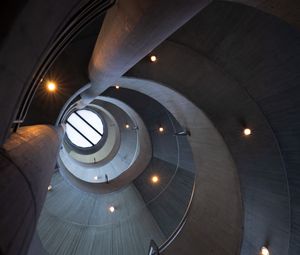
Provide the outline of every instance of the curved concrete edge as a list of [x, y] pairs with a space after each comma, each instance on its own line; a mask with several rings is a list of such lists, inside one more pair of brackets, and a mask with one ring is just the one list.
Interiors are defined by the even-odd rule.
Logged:
[[[64, 141], [63, 140], [64, 150], [73, 159], [82, 166], [86, 166], [97, 167], [105, 164], [113, 158], [116, 154], [119, 149], [120, 145], [120, 130], [118, 126], [117, 122], [114, 116], [108, 111], [102, 107], [95, 105], [90, 105], [95, 111], [99, 111], [101, 116], [104, 120], [107, 126], [107, 134], [105, 142], [103, 146], [97, 151], [93, 153], [89, 154], [81, 154], [75, 150]], [[63, 119], [63, 123], [65, 120], [65, 116], [68, 116], [68, 113], [73, 110], [72, 106], [66, 113]]]
[[196, 170], [196, 178], [194, 196], [186, 223], [182, 231], [176, 238], [176, 242], [171, 243], [162, 254], [174, 254], [180, 251], [187, 255], [193, 255], [199, 246], [208, 254], [239, 254], [241, 245], [243, 222], [243, 214], [242, 203], [239, 180], [236, 167], [231, 154], [223, 139], [212, 123], [200, 109], [180, 94], [162, 85], [152, 81], [133, 78], [120, 78], [117, 83], [122, 87], [135, 90], [148, 95], [162, 104], [176, 119], [182, 126], [188, 128], [192, 135], [188, 139], [192, 149]]
[[35, 230], [36, 224], [46, 197], [48, 185], [55, 168], [57, 155], [61, 141], [62, 133], [62, 129], [44, 125], [37, 125], [35, 126], [23, 127], [19, 129], [17, 133], [13, 133], [4, 145], [4, 149], [0, 154], [0, 170], [2, 174], [0, 182], [1, 189], [0, 196], [1, 205], [0, 220], [0, 234], [1, 238], [0, 243], [0, 251], [4, 254], [26, 254]]
[[[119, 169], [121, 173], [115, 176], [111, 180], [110, 177], [108, 185], [103, 178], [96, 181], [87, 181], [86, 178], [79, 178], [79, 176], [72, 172], [67, 170], [70, 166], [66, 164], [65, 160], [59, 159], [60, 170], [63, 176], [68, 179], [69, 182], [78, 188], [87, 192], [102, 193], [107, 193], [115, 191], [129, 184], [139, 175], [145, 170], [151, 159], [152, 155], [152, 147], [148, 131], [143, 121], [133, 109], [126, 104], [116, 99], [105, 97], [97, 97], [93, 103], [93, 107], [105, 107], [105, 105], [97, 105], [97, 101], [114, 105], [123, 111], [131, 121], [131, 124], [135, 127], [132, 131], [136, 133], [136, 145], [134, 154], [128, 165], [125, 166], [121, 169]], [[122, 153], [119, 151], [111, 161], [102, 167], [111, 167], [115, 168], [118, 166], [118, 162], [114, 163]], [[126, 145], [125, 147], [121, 144], [119, 150], [126, 150]], [[95, 176], [95, 174], [90, 175], [87, 177]], [[77, 162], [72, 159], [73, 164]], [[121, 142], [122, 144], [122, 133], [121, 135]], [[85, 166], [79, 166], [82, 168]]]

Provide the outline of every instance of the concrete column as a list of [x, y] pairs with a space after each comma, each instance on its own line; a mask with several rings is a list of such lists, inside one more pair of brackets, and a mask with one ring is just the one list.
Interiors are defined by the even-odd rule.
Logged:
[[60, 146], [62, 134], [62, 130], [43, 125], [26, 127], [21, 128], [9, 138], [0, 151], [0, 201], [1, 205], [0, 216], [0, 254], [15, 255], [19, 255], [26, 254], [35, 230], [36, 224], [46, 196], [48, 186], [55, 167], [57, 155]]
[[120, 0], [114, 7], [109, 10], [106, 17], [97, 41], [95, 47], [89, 66], [89, 74], [92, 86], [87, 90], [81, 94], [82, 99], [80, 105], [82, 107], [86, 105], [113, 83], [134, 65], [151, 51], [181, 26], [212, 1], [210, 0], [175, 0], [171, 1], [165, 0], [156, 1], [150, 0]]

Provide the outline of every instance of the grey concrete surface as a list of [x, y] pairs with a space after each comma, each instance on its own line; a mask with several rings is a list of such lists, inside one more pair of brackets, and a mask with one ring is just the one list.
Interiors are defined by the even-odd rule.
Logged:
[[[21, 103], [29, 88], [29, 86], [38, 65], [52, 45], [54, 39], [62, 28], [79, 9], [81, 6], [89, 1], [83, 0], [79, 0], [75, 1], [71, 0], [55, 1], [42, 1], [31, 0], [27, 1], [19, 1], [17, 6], [21, 8], [3, 8], [3, 11], [11, 10], [10, 17], [14, 17], [14, 20], [10, 22], [9, 30], [2, 39], [0, 51], [0, 116], [1, 120], [0, 129], [0, 144], [2, 145], [9, 134], [9, 130], [15, 118]], [[5, 14], [3, 17], [7, 17]]]
[[[135, 255], [147, 254], [150, 239], [153, 238], [156, 242], [161, 243], [165, 238], [146, 206], [138, 191], [131, 185], [118, 192], [102, 195], [87, 193], [75, 189], [64, 180], [57, 171], [52, 179], [53, 190], [48, 193], [47, 199], [38, 225], [38, 233], [45, 248], [50, 255], [70, 254], [75, 255], [89, 254], [126, 255], [130, 254]], [[108, 209], [112, 204], [115, 208], [115, 213], [110, 213]]]
[[86, 91], [82, 93], [81, 105], [86, 105], [113, 83], [141, 59], [181, 26], [208, 4], [212, 0], [188, 0], [184, 1], [178, 0], [172, 2], [172, 4], [168, 1], [134, 0], [119, 0], [111, 10], [109, 10], [106, 16], [93, 52], [89, 67], [89, 75], [92, 86]]
[[[291, 192], [291, 233], [290, 254], [299, 254], [299, 195], [298, 189], [299, 129], [299, 90], [297, 74], [299, 64], [297, 60], [298, 53], [296, 33], [274, 18], [260, 14], [256, 14], [254, 9], [244, 12], [242, 6], [227, 13], [222, 9], [204, 13], [204, 18], [191, 25], [191, 31], [180, 35], [170, 43], [175, 52], [166, 55], [171, 56], [168, 61], [163, 57], [154, 67], [145, 62], [144, 70], [135, 69], [133, 74], [163, 82], [179, 91], [205, 110], [224, 137], [229, 147], [234, 146], [235, 159], [244, 171], [242, 183], [246, 183], [244, 196], [259, 208], [258, 213], [253, 213], [248, 223], [250, 227], [249, 242], [246, 241], [245, 254], [257, 252], [258, 248], [266, 242], [270, 246], [272, 254], [283, 254], [287, 248], [288, 230], [288, 202], [287, 193]], [[52, 2], [44, 1], [42, 5], [35, 1], [30, 1], [26, 8], [20, 2], [16, 21], [11, 22], [10, 33], [6, 33], [1, 46], [1, 85], [0, 102], [3, 104], [1, 108], [1, 139], [6, 136], [22, 90], [25, 86], [23, 80], [30, 79], [35, 64], [42, 51], [40, 46], [45, 47], [44, 37], [49, 40], [55, 29], [51, 29], [65, 18], [70, 1], [62, 3], [63, 8], [56, 8]], [[255, 126], [262, 135], [251, 145], [230, 138], [239, 134], [242, 127], [255, 119], [244, 119], [248, 112], [248, 108], [238, 109], [240, 104], [248, 104], [248, 99], [244, 103], [239, 100], [239, 93], [229, 94], [226, 101], [222, 95], [227, 90], [233, 91], [231, 86], [220, 88], [218, 82], [210, 84], [208, 76], [213, 76], [215, 68], [202, 69], [205, 58], [192, 63], [200, 68], [193, 68], [187, 73], [189, 57], [179, 58], [176, 65], [177, 52], [184, 52], [185, 47], [191, 47], [190, 42], [178, 40], [180, 36], [198, 45], [187, 51], [187, 55], [202, 55], [207, 57], [219, 66], [221, 70], [234, 78], [237, 82], [236, 88], [241, 85], [251, 92], [249, 96], [254, 98], [265, 115], [275, 134], [287, 167], [288, 185], [282, 171], [277, 167], [275, 171], [259, 170], [268, 168], [268, 163], [279, 155], [274, 146], [274, 139], [270, 138], [270, 130], [263, 132], [260, 125]], [[299, 0], [289, 1], [274, 0], [258, 1], [243, 1], [243, 2], [278, 16], [292, 24], [299, 23], [298, 6]], [[250, 160], [247, 156], [252, 153], [256, 153], [253, 159], [258, 165], [244, 169], [243, 161], [247, 166]], [[54, 20], [44, 19], [49, 10], [55, 12]], [[83, 46], [77, 46], [72, 54], [77, 55], [82, 52]], [[45, 114], [33, 116], [32, 121], [39, 122]], [[276, 191], [274, 196], [268, 192], [264, 192], [265, 186]], [[177, 77], [167, 75], [167, 68], [178, 74]], [[274, 227], [286, 233], [282, 239]], [[162, 66], [165, 66], [164, 75], [158, 75]], [[252, 220], [260, 220], [265, 224], [255, 224]], [[224, 115], [227, 111], [234, 114], [228, 118]], [[12, 59], [2, 58], [3, 52]], [[7, 102], [8, 95], [16, 97]], [[26, 47], [18, 47], [21, 40]], [[40, 110], [41, 104], [36, 104], [37, 112]], [[35, 32], [43, 27], [42, 34]], [[180, 76], [190, 81], [188, 85]], [[259, 150], [262, 140], [266, 143]], [[40, 39], [32, 41], [38, 34]], [[53, 108], [48, 107], [49, 112], [54, 112]], [[270, 160], [265, 161], [261, 153]], [[261, 212], [265, 217], [260, 219]], [[267, 162], [263, 167], [261, 162]], [[256, 170], [253, 176], [249, 174]], [[272, 177], [269, 183], [265, 181]], [[273, 25], [269, 24], [271, 18]], [[33, 11], [36, 15], [30, 15]], [[246, 31], [242, 35], [241, 30]], [[75, 61], [70, 61], [75, 65]]]
[[61, 140], [61, 136], [56, 128], [48, 126], [44, 126], [33, 126], [20, 129], [10, 137], [4, 145], [0, 155], [1, 186], [0, 195], [1, 202], [0, 229], [0, 249], [2, 254], [12, 255], [19, 254], [26, 254], [35, 230], [36, 224], [46, 196], [48, 184], [54, 171], [57, 155]]
[[37, 233], [36, 234], [36, 231], [34, 235], [28, 251], [27, 255], [48, 255], [48, 254], [45, 250], [43, 246]]
[[131, 78], [123, 78], [118, 80], [121, 87], [132, 89], [149, 96], [157, 101], [167, 109], [182, 126], [189, 128], [192, 135], [188, 138], [193, 155], [195, 167], [196, 177], [194, 196], [187, 220], [185, 225], [175, 240], [167, 249], [163, 254], [181, 254], [181, 253], [194, 255], [196, 252], [206, 254], [226, 254], [231, 255], [240, 253], [240, 245], [242, 238], [242, 231], [243, 225], [242, 221], [243, 215], [239, 181], [236, 167], [230, 152], [223, 139], [212, 123], [201, 110], [183, 96], [172, 90], [155, 82]]
[[[269, 14], [276, 16], [281, 19], [293, 26], [299, 30], [300, 30], [300, 20], [299, 16], [300, 10], [300, 2], [297, 0], [224, 0], [230, 2], [234, 2], [244, 4], [258, 9]], [[224, 1], [222, 0], [214, 0], [217, 1]]]
[[[115, 122], [116, 127], [119, 133], [120, 139], [116, 153], [109, 160], [101, 159], [105, 161], [103, 165], [101, 162], [96, 161], [96, 165], [92, 160], [89, 164], [79, 164], [83, 161], [72, 155], [63, 148], [60, 152], [60, 158], [59, 162], [62, 163], [61, 168], [62, 174], [77, 187], [82, 188], [86, 186], [83, 190], [88, 191], [103, 193], [111, 192], [121, 188], [132, 182], [147, 166], [152, 156], [152, 151], [150, 137], [144, 123], [137, 113], [130, 107], [124, 103], [113, 98], [105, 97], [97, 97], [90, 106], [95, 108], [104, 109], [111, 115]], [[128, 130], [125, 126], [126, 122], [131, 126]], [[109, 184], [106, 183], [105, 174], [108, 176]], [[115, 127], [109, 127], [108, 132], [110, 132]], [[95, 175], [99, 177], [99, 180], [94, 180]], [[105, 143], [104, 146], [98, 151], [105, 150]], [[89, 155], [83, 155], [80, 157], [89, 157]], [[69, 171], [71, 175], [65, 172], [65, 170]], [[73, 178], [79, 179], [83, 181], [78, 181]], [[108, 138], [106, 142], [111, 141]]]
[[[137, 179], [133, 181], [136, 186], [156, 221], [166, 237], [170, 237], [177, 228], [184, 216], [192, 196], [195, 174], [195, 167], [190, 146], [186, 136], [179, 137], [174, 135], [174, 133], [183, 129], [170, 113], [160, 104], [155, 100], [141, 93], [121, 87], [119, 90], [111, 88], [104, 92], [103, 95], [116, 98], [121, 101], [129, 105], [142, 117], [150, 135], [153, 149], [153, 157], [149, 165]], [[151, 184], [151, 177], [155, 175], [159, 176], [159, 181], [158, 185]], [[157, 132], [160, 125], [165, 129], [163, 133]]]
[[[140, 62], [129, 74], [162, 82], [175, 89], [184, 95], [205, 111], [222, 135], [232, 154], [238, 169], [245, 211], [244, 220], [244, 236], [241, 254], [257, 254], [261, 246], [268, 245], [273, 254], [299, 254], [299, 173], [300, 146], [299, 141], [299, 114], [300, 110], [299, 99], [299, 69], [300, 63], [299, 32], [278, 19], [243, 5], [222, 2], [218, 2], [211, 5], [184, 26], [153, 52], [162, 60], [151, 66], [146, 60]], [[253, 130], [253, 135], [246, 140], [242, 135], [242, 129], [247, 126]]]

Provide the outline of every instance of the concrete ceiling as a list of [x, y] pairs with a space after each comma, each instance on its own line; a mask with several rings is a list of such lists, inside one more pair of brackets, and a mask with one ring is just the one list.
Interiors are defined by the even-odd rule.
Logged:
[[[206, 113], [223, 137], [232, 155], [238, 170], [244, 207], [244, 234], [241, 255], [256, 254], [262, 245], [268, 245], [273, 255], [285, 254], [298, 255], [300, 250], [300, 177], [299, 173], [300, 157], [300, 136], [299, 69], [300, 63], [299, 8], [299, 1], [265, 0], [267, 1], [240, 1], [281, 18], [282, 20], [243, 5], [216, 1], [199, 14], [155, 50], [160, 60], [154, 65], [150, 65], [149, 61], [143, 59], [127, 74], [138, 77], [158, 81], [180, 92]], [[16, 20], [9, 21], [10, 31], [1, 42], [0, 56], [1, 62], [0, 84], [10, 84], [0, 88], [1, 116], [2, 120], [0, 128], [2, 143], [6, 136], [19, 104], [20, 99], [25, 93], [35, 67], [51, 39], [68, 15], [70, 5], [74, 6], [75, 13], [80, 1], [65, 1], [54, 7], [51, 1], [43, 1], [42, 5], [29, 1], [16, 10]], [[72, 80], [69, 84], [70, 94], [85, 82], [87, 69], [81, 63], [88, 63], [92, 46], [97, 36], [96, 29], [94, 36], [83, 38], [76, 46], [76, 41], [71, 46], [69, 54], [62, 55], [61, 62], [69, 69], [63, 75], [63, 81], [72, 75]], [[31, 109], [34, 114], [28, 119], [28, 123], [53, 123], [60, 107], [54, 107], [38, 99]], [[165, 252], [175, 254], [189, 248], [189, 240], [179, 240]], [[246, 140], [240, 134], [245, 125], [253, 129], [253, 136]], [[44, 18], [50, 9], [54, 14], [51, 20]], [[191, 252], [201, 253], [201, 245]], [[7, 94], [15, 96], [7, 103]], [[30, 24], [23, 20], [28, 20], [28, 16], [33, 17]], [[38, 34], [39, 40], [31, 41]], [[57, 105], [62, 105], [67, 96]], [[215, 254], [211, 249], [206, 253]], [[40, 105], [46, 108], [41, 112]], [[45, 112], [51, 114], [45, 118]], [[32, 11], [39, 14], [32, 16]], [[22, 40], [24, 47], [19, 47]], [[290, 23], [294, 28], [282, 21]]]
[[[159, 60], [155, 65], [151, 65], [146, 61], [142, 61], [131, 70], [128, 75], [154, 80], [166, 84], [180, 92], [205, 111], [221, 133], [230, 149], [237, 165], [241, 182], [245, 212], [242, 254], [255, 254], [263, 244], [270, 245], [273, 254], [298, 254], [300, 241], [299, 222], [299, 160], [300, 156], [299, 131], [300, 108], [299, 99], [300, 91], [299, 82], [300, 50], [299, 43], [300, 39], [299, 32], [278, 19], [248, 7], [232, 3], [215, 2], [200, 13], [156, 49], [153, 53], [158, 55]], [[241, 132], [246, 125], [255, 131], [251, 138], [246, 140], [241, 137]]]

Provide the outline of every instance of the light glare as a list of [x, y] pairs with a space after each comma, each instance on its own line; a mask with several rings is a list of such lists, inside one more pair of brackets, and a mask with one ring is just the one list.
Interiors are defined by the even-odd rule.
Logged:
[[153, 183], [157, 183], [159, 180], [158, 176], [154, 175], [151, 180], [152, 180]]
[[269, 251], [266, 247], [262, 247], [261, 250], [261, 255], [269, 255]]
[[156, 62], [157, 61], [157, 57], [154, 55], [150, 56], [151, 63], [152, 62]]
[[109, 209], [109, 210], [112, 214], [115, 210], [114, 206], [110, 206]]
[[53, 82], [48, 82], [47, 85], [47, 89], [49, 92], [53, 92], [56, 91], [57, 85]]
[[251, 129], [247, 128], [245, 129], [244, 130], [244, 135], [247, 136], [251, 135], [252, 132]]

